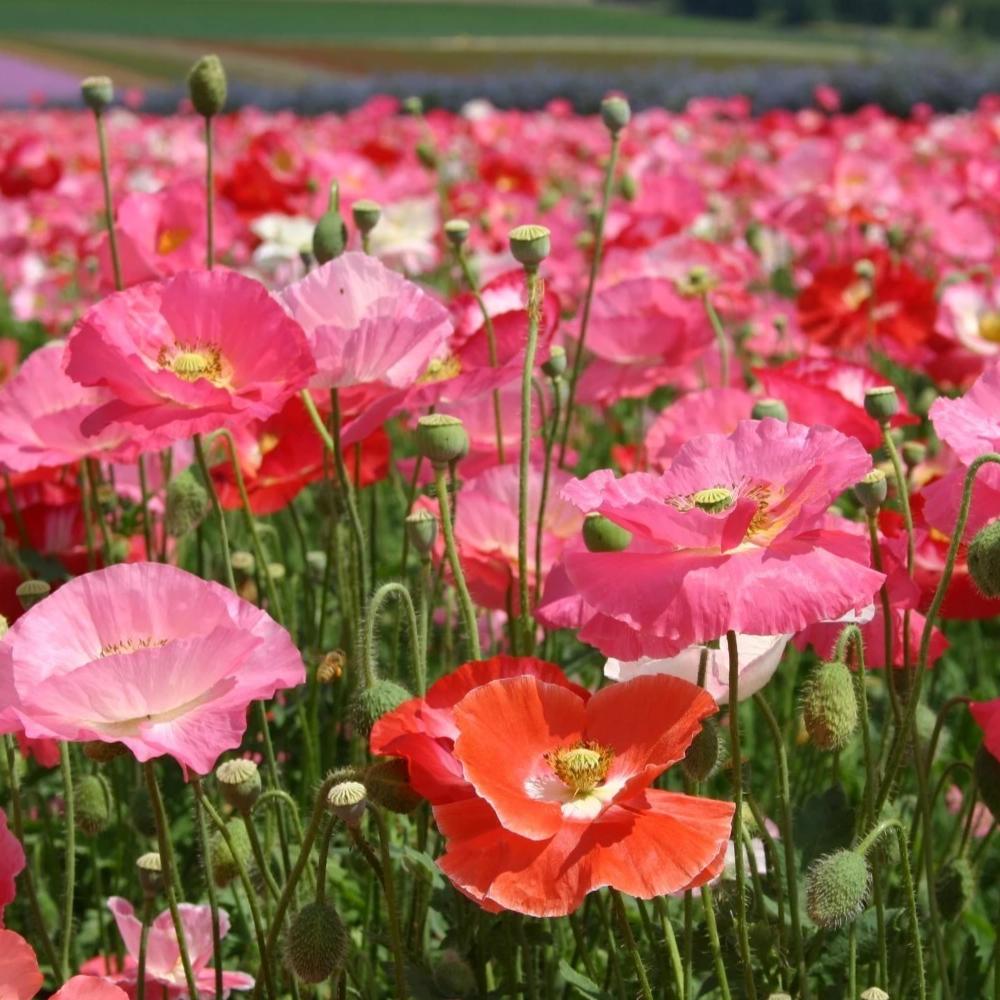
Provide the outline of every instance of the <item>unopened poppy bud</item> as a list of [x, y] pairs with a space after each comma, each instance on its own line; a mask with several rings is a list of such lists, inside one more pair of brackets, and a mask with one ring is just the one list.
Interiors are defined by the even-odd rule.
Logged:
[[327, 210], [318, 220], [314, 228], [312, 240], [313, 254], [319, 264], [324, 264], [342, 254], [346, 248], [348, 240], [347, 228], [339, 209], [339, 184], [332, 182]]
[[878, 386], [866, 391], [864, 399], [864, 409], [869, 416], [881, 423], [886, 422], [899, 412], [899, 401], [896, 389], [892, 386]]
[[246, 827], [242, 819], [234, 817], [227, 821], [226, 827], [230, 843], [226, 842], [220, 831], [216, 830], [209, 840], [209, 869], [214, 882], [219, 888], [223, 888], [239, 876], [241, 865], [244, 869], [252, 863], [252, 848]]
[[40, 579], [25, 580], [17, 586], [15, 593], [24, 611], [28, 611], [51, 593], [51, 587], [49, 583]]
[[343, 676], [346, 665], [346, 654], [341, 650], [335, 650], [325, 655], [317, 670], [317, 681], [322, 684], [329, 684]]
[[371, 800], [380, 806], [393, 812], [404, 814], [412, 811], [424, 800], [410, 785], [406, 762], [397, 758], [376, 761], [365, 770], [363, 779]]
[[886, 475], [881, 469], [875, 468], [868, 473], [855, 485], [854, 490], [855, 495], [867, 513], [873, 515], [877, 513], [886, 500], [888, 487]]
[[410, 693], [398, 683], [385, 679], [377, 679], [374, 684], [359, 691], [351, 703], [351, 716], [355, 725], [365, 737], [369, 735], [376, 721], [412, 697]]
[[463, 246], [468, 239], [470, 232], [470, 225], [466, 220], [459, 218], [447, 220], [444, 226], [445, 235], [451, 246], [457, 249]]
[[621, 132], [629, 123], [631, 116], [631, 109], [627, 100], [620, 96], [611, 96], [603, 99], [600, 106], [601, 117], [605, 126], [613, 136]]
[[976, 587], [985, 597], [992, 598], [1000, 597], [1000, 518], [979, 529], [968, 548], [967, 561], [969, 573]]
[[568, 361], [565, 349], [557, 345], [551, 348], [549, 357], [541, 366], [543, 373], [551, 379], [556, 379], [565, 374], [568, 366]]
[[516, 227], [509, 232], [509, 244], [511, 252], [515, 259], [527, 269], [536, 269], [541, 262], [547, 258], [550, 252], [550, 231], [546, 227], [535, 224], [528, 224]]
[[853, 850], [841, 850], [818, 859], [811, 867], [806, 878], [807, 909], [810, 917], [817, 926], [828, 929], [837, 928], [854, 920], [862, 911], [866, 904], [871, 883], [871, 872], [865, 858]]
[[299, 980], [310, 984], [322, 982], [343, 968], [349, 944], [348, 934], [336, 909], [330, 903], [317, 901], [304, 906], [292, 918], [285, 940], [285, 954], [288, 965]]
[[917, 466], [926, 459], [927, 453], [927, 446], [923, 442], [915, 441], [907, 441], [902, 444], [901, 452], [904, 462], [911, 468]]
[[231, 566], [237, 577], [244, 579], [253, 575], [255, 568], [255, 559], [254, 554], [246, 550], [236, 550], [232, 552], [230, 559]]
[[786, 405], [780, 399], [768, 398], [762, 398], [755, 402], [751, 411], [751, 418], [757, 420], [768, 418], [772, 418], [787, 422], [788, 420], [788, 413]]
[[347, 780], [333, 785], [328, 792], [326, 804], [329, 812], [344, 822], [347, 826], [356, 827], [361, 821], [367, 806], [367, 791], [365, 785], [359, 781]]
[[596, 512], [591, 512], [585, 516], [582, 529], [583, 539], [588, 550], [592, 552], [613, 552], [622, 551], [628, 547], [632, 538], [631, 532], [602, 515]]
[[621, 178], [619, 184], [619, 189], [622, 197], [628, 201], [634, 201], [638, 194], [638, 182], [632, 174], [628, 173], [624, 173]]
[[682, 768], [689, 779], [696, 782], [707, 780], [714, 771], [718, 762], [720, 749], [718, 728], [714, 719], [708, 718], [702, 721], [702, 727], [691, 742], [681, 763]]
[[233, 808], [242, 813], [248, 812], [260, 796], [262, 788], [262, 781], [257, 764], [249, 759], [233, 759], [225, 762], [216, 769], [215, 776], [218, 783], [220, 793], [224, 801]]
[[81, 81], [81, 96], [86, 106], [96, 114], [102, 114], [112, 103], [114, 96], [112, 80], [106, 76], [90, 76]]
[[858, 727], [858, 706], [851, 672], [845, 664], [836, 661], [820, 663], [811, 673], [805, 685], [802, 705], [804, 722], [812, 743], [820, 749], [834, 751], [843, 750]]
[[139, 881], [145, 895], [154, 896], [161, 891], [163, 885], [161, 857], [158, 852], [149, 852], [140, 856], [136, 862]]
[[458, 418], [447, 414], [437, 413], [421, 417], [417, 423], [416, 440], [418, 451], [435, 466], [444, 466], [465, 456], [469, 448], [468, 436], [462, 421]]
[[381, 207], [379, 203], [368, 199], [362, 199], [355, 202], [352, 208], [352, 214], [356, 228], [364, 235], [370, 233], [378, 223], [381, 215]]
[[209, 507], [209, 497], [205, 488], [195, 475], [188, 468], [172, 479], [167, 488], [165, 517], [166, 527], [169, 534], [176, 538], [182, 537], [198, 526], [207, 514]]
[[208, 118], [218, 114], [223, 110], [227, 96], [227, 78], [221, 61], [216, 54], [202, 56], [193, 66], [188, 74], [188, 82], [190, 97], [196, 111], [204, 117]]
[[83, 777], [76, 783], [73, 791], [75, 821], [78, 828], [86, 835], [94, 836], [106, 829], [110, 821], [113, 799], [110, 787], [102, 776], [91, 774]]
[[469, 963], [455, 949], [447, 949], [442, 951], [436, 960], [432, 964], [432, 976], [435, 987], [440, 995], [462, 1000], [476, 995], [477, 989], [475, 975]]
[[876, 986], [873, 986], [863, 991], [860, 995], [860, 1000], [890, 1000], [890, 995], [882, 989]]
[[976, 890], [976, 879], [971, 865], [966, 857], [960, 855], [945, 864], [938, 873], [935, 880], [934, 889], [940, 915], [947, 920], [955, 920], [973, 900]]
[[406, 114], [415, 117], [421, 116], [424, 112], [424, 105], [421, 97], [414, 95], [405, 98], [401, 103], [401, 110]]
[[405, 519], [406, 532], [413, 547], [423, 556], [427, 556], [432, 550], [437, 536], [438, 524], [437, 519], [433, 513], [425, 509], [419, 509], [408, 515]]
[[976, 780], [979, 797], [989, 810], [995, 820], [1000, 820], [1000, 763], [985, 745], [981, 745], [976, 754], [973, 768]]

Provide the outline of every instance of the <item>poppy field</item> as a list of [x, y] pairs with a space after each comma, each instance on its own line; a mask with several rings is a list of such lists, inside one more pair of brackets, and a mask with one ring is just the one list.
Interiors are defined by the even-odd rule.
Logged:
[[82, 107], [0, 113], [0, 1000], [411, 998], [835, 1000], [1000, 998], [1000, 685], [1000, 97], [962, 113], [842, 111], [837, 90], [818, 87], [808, 109], [754, 113], [747, 98], [696, 98], [683, 111], [637, 110], [615, 92], [590, 116], [561, 100], [527, 113], [472, 100], [456, 113], [382, 96], [340, 115], [228, 107], [224, 65], [209, 55], [195, 62], [177, 114], [154, 117], [104, 76], [82, 81]]

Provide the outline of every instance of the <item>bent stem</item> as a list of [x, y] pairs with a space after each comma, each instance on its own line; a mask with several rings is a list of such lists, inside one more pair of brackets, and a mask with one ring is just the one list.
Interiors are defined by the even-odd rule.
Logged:
[[398, 597], [402, 603], [406, 613], [411, 642], [411, 661], [415, 683], [419, 692], [426, 690], [426, 678], [425, 651], [422, 647], [422, 635], [410, 593], [401, 583], [390, 581], [380, 587], [373, 596], [366, 616], [363, 655], [363, 667], [366, 683], [370, 687], [374, 682], [376, 676], [375, 631], [379, 613], [386, 600], [393, 596]]

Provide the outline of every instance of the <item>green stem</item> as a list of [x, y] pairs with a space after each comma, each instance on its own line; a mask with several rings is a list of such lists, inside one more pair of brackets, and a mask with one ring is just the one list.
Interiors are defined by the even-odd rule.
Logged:
[[154, 897], [150, 894], [146, 894], [143, 902], [139, 951], [137, 962], [137, 1000], [144, 1000], [145, 996], [146, 975], [145, 974], [147, 958], [149, 929], [153, 918], [153, 909]]
[[620, 926], [626, 949], [631, 959], [639, 981], [641, 994], [645, 1000], [653, 1000], [654, 995], [633, 933], [627, 915], [620, 893], [613, 888], [608, 887], [614, 910]]
[[59, 745], [60, 755], [60, 766], [64, 797], [64, 816], [66, 832], [64, 870], [61, 874], [65, 881], [65, 890], [63, 910], [60, 966], [64, 982], [70, 977], [72, 967], [70, 958], [73, 935], [74, 898], [75, 886], [75, 810], [71, 755], [69, 744], [62, 741]]
[[199, 779], [195, 776], [192, 781], [195, 807], [195, 821], [198, 834], [210, 910], [213, 960], [214, 966], [214, 983], [216, 1000], [222, 1000], [224, 994], [223, 979], [223, 960], [221, 948], [221, 932], [217, 891], [211, 867], [208, 835], [201, 795]]
[[213, 117], [209, 114], [205, 119], [205, 128], [204, 135], [206, 155], [206, 223], [207, 229], [206, 266], [210, 270], [214, 267], [215, 259], [214, 205], [215, 201], [213, 158]]
[[706, 884], [701, 887], [700, 892], [704, 910], [707, 931], [708, 931], [716, 974], [723, 1000], [731, 1000], [731, 992], [719, 937], [714, 908], [714, 898], [710, 885]]
[[370, 812], [378, 830], [381, 865], [383, 877], [382, 882], [388, 914], [389, 931], [393, 960], [396, 993], [398, 1000], [405, 1000], [407, 993], [405, 970], [405, 957], [403, 948], [398, 907], [389, 846], [389, 837], [388, 830], [380, 809], [372, 807]]
[[155, 552], [153, 540], [151, 517], [149, 503], [150, 498], [144, 457], [141, 453], [137, 458], [137, 465], [141, 497], [142, 523], [144, 545], [147, 561], [155, 561]]
[[114, 212], [110, 181], [109, 159], [107, 145], [106, 132], [102, 113], [96, 111], [94, 115], [98, 140], [100, 167], [104, 201], [106, 229], [108, 234], [115, 288], [120, 291], [123, 287], [123, 281], [116, 235], [114, 225]]
[[553, 397], [553, 406], [549, 432], [546, 437], [535, 544], [535, 587], [534, 600], [536, 605], [540, 602], [543, 581], [542, 556], [544, 533], [543, 527], [549, 492], [553, 449], [561, 415], [561, 399], [562, 377], [551, 378]]
[[730, 348], [727, 334], [716, 309], [711, 301], [709, 293], [705, 292], [702, 298], [705, 310], [717, 342], [720, 358], [720, 383], [722, 387], [728, 387], [730, 379]]
[[256, 865], [272, 898], [276, 900], [281, 892], [276, 882], [265, 854], [250, 811], [243, 811], [241, 815], [247, 834]]
[[[898, 725], [901, 713], [894, 677], [892, 614], [891, 603], [886, 580], [880, 589], [880, 600], [883, 617], [884, 657], [884, 674], [894, 719]], [[879, 572], [883, 572], [883, 562], [876, 515], [870, 513], [867, 518], [871, 548], [872, 566]]]
[[655, 911], [660, 921], [663, 935], [666, 943], [671, 962], [676, 987], [678, 991], [678, 997], [683, 997], [685, 993], [685, 974], [676, 938], [665, 902], [661, 897], [655, 897], [653, 901]]
[[230, 590], [236, 592], [237, 588], [233, 572], [227, 524], [224, 511], [213, 483], [205, 453], [203, 440], [201, 434], [195, 434], [193, 440], [196, 460], [208, 494], [219, 529], [226, 581]]

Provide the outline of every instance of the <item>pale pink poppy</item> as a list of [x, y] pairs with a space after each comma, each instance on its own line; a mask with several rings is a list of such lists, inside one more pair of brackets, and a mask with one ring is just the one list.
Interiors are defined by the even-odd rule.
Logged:
[[[177, 997], [187, 993], [186, 981], [170, 911], [165, 909], [150, 924], [145, 967], [147, 994], [158, 995], [160, 986], [165, 988], [169, 997]], [[212, 919], [210, 906], [179, 903], [179, 908], [192, 968], [199, 988], [207, 995], [214, 995], [215, 971], [209, 964], [213, 956]], [[107, 905], [113, 915], [127, 952], [124, 968], [120, 974], [113, 977], [119, 985], [129, 988], [136, 984], [142, 924], [135, 914], [132, 904], [120, 897], [110, 897]], [[254, 987], [254, 978], [242, 972], [223, 971], [224, 997], [232, 990], [248, 990]], [[219, 907], [220, 936], [225, 937], [230, 928], [228, 913]]]
[[938, 328], [943, 335], [959, 344], [973, 354], [986, 358], [1000, 356], [1000, 280], [985, 284], [969, 281], [950, 284], [941, 294]]
[[742, 420], [750, 418], [754, 398], [743, 389], [722, 387], [687, 394], [664, 408], [650, 426], [645, 439], [646, 458], [651, 468], [665, 470], [678, 450], [692, 437], [709, 433], [731, 434]]
[[[305, 675], [301, 658], [287, 632], [262, 611], [222, 587], [164, 563], [123, 563], [73, 579], [21, 617], [0, 642], [0, 688], [12, 697], [12, 711], [28, 736], [124, 743], [141, 762], [167, 754], [200, 775], [209, 772], [220, 754], [239, 745], [245, 729], [248, 704], [303, 682]], [[0, 720], [0, 727], [15, 728], [10, 721]]]
[[8, 828], [6, 814], [0, 808], [0, 928], [4, 927], [3, 916], [4, 907], [14, 899], [16, 894], [15, 878], [24, 869], [26, 861], [24, 851], [20, 843]]
[[348, 252], [320, 267], [278, 294], [278, 301], [305, 331], [314, 352], [318, 371], [311, 384], [316, 388], [370, 386], [386, 390], [408, 388], [424, 373], [431, 360], [441, 354], [452, 329], [447, 310], [418, 286], [364, 253]]
[[86, 435], [98, 434], [117, 422], [146, 433], [156, 431], [173, 440], [265, 418], [280, 410], [286, 400], [305, 385], [316, 368], [303, 329], [276, 304], [262, 284], [230, 270], [199, 271], [183, 272], [165, 281], [146, 283], [109, 296], [89, 310], [69, 335], [65, 372], [81, 385], [106, 387], [115, 398], [84, 418], [82, 429]]
[[665, 474], [634, 473], [618, 480], [606, 469], [563, 487], [562, 496], [585, 513], [598, 512], [633, 533], [629, 547], [619, 552], [589, 552], [580, 541], [568, 546], [562, 560], [570, 585], [597, 615], [585, 624], [579, 636], [610, 656], [630, 660], [643, 655], [671, 656], [691, 645], [715, 640], [730, 630], [757, 635], [790, 634], [816, 621], [834, 618], [870, 603], [884, 576], [870, 569], [865, 539], [829, 526], [824, 515], [830, 504], [871, 469], [871, 460], [860, 444], [831, 429], [768, 420], [742, 422], [731, 436], [703, 435], [683, 445]]
[[14, 931], [0, 929], [0, 996], [5, 1000], [31, 1000], [42, 986], [43, 979], [34, 950], [26, 940]]

